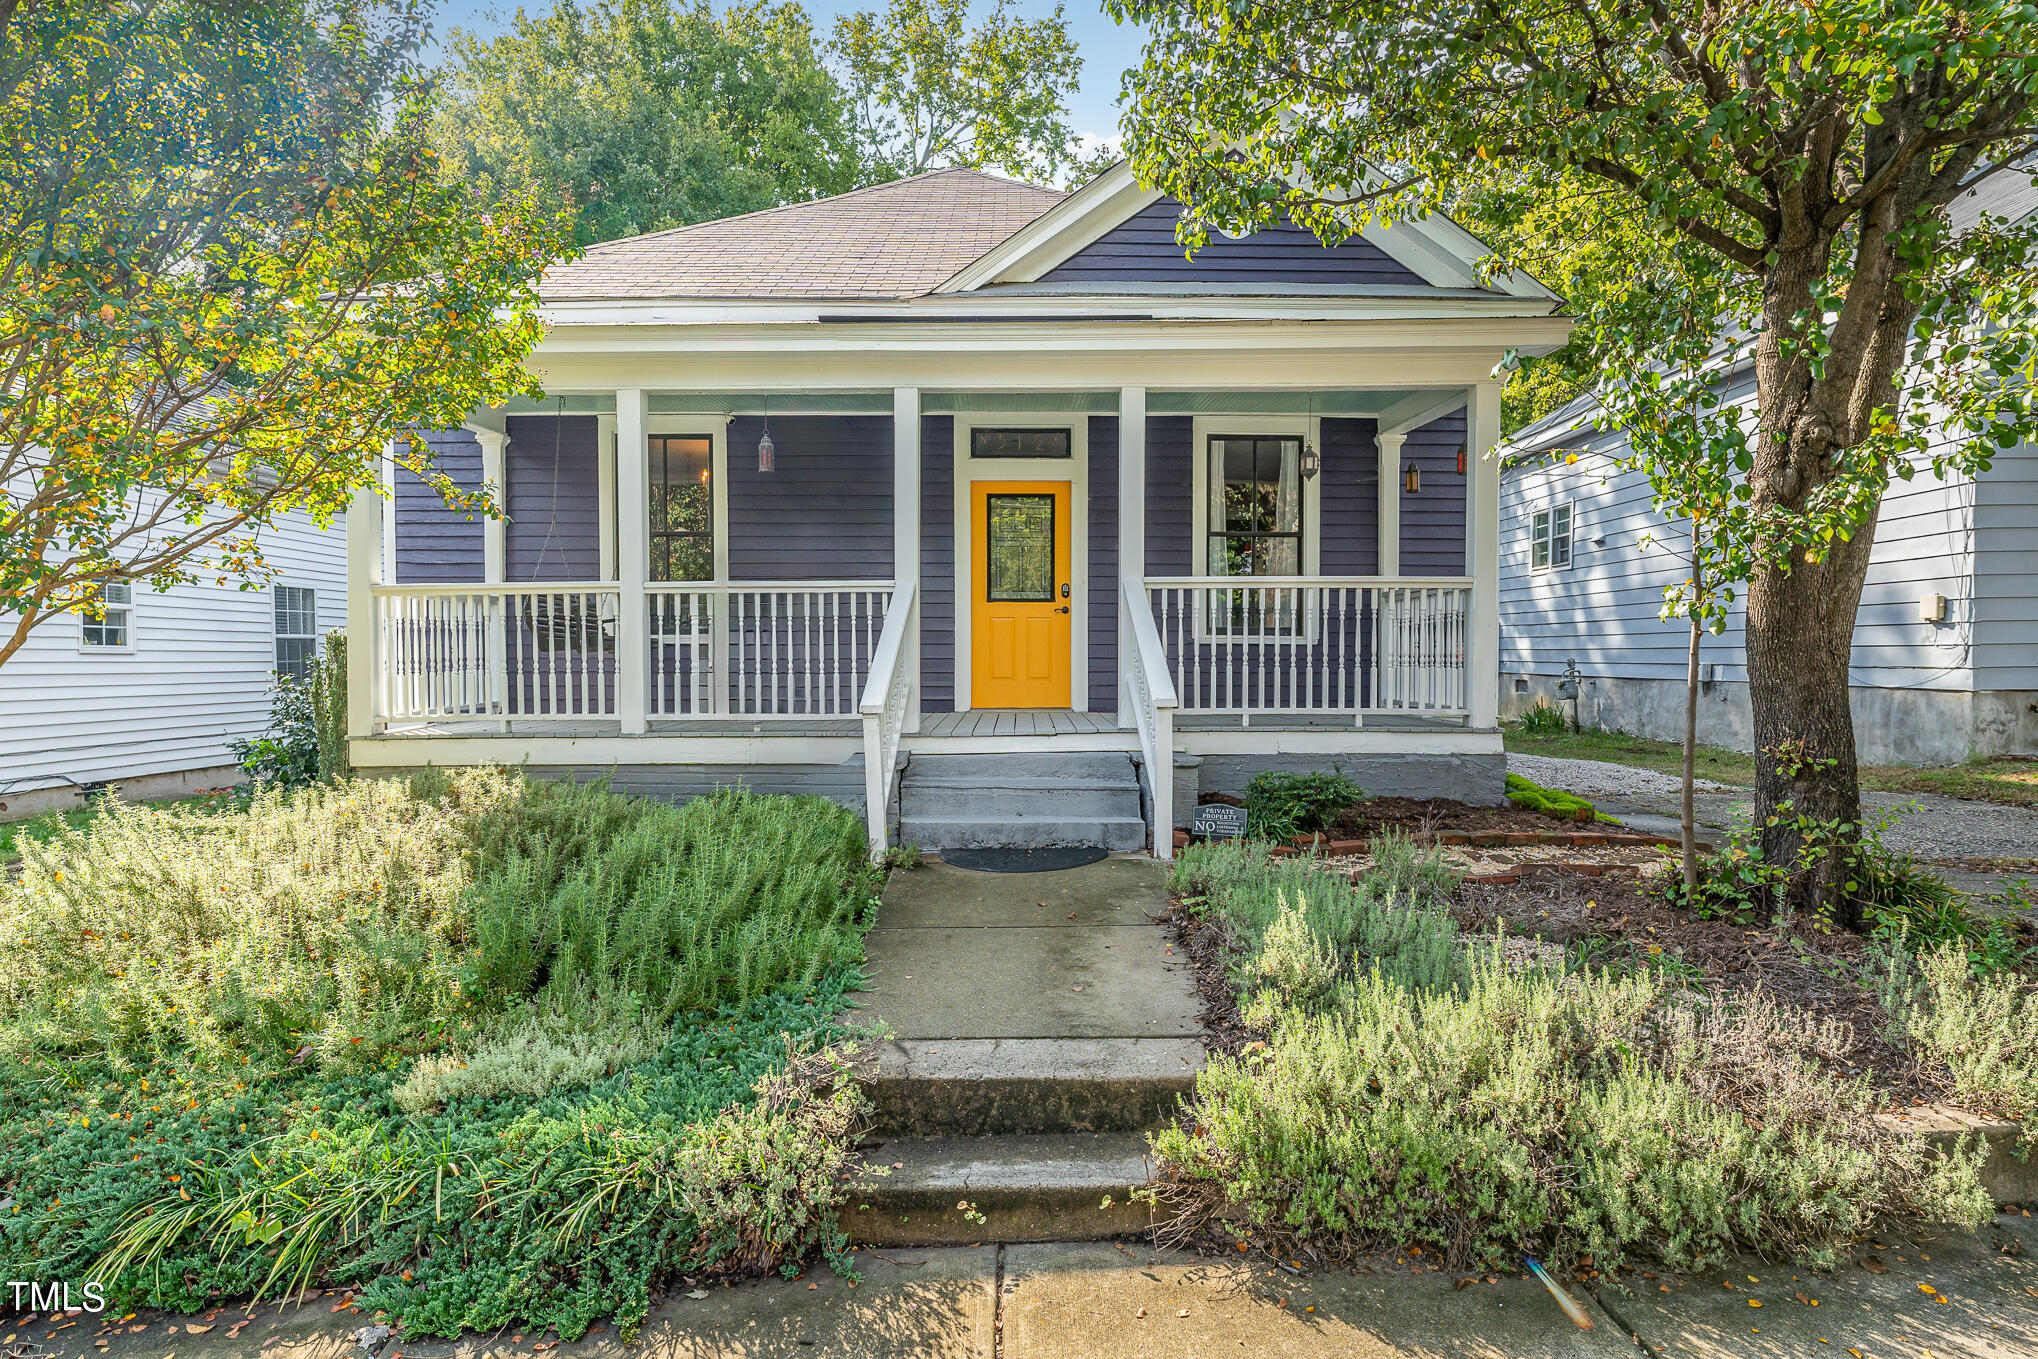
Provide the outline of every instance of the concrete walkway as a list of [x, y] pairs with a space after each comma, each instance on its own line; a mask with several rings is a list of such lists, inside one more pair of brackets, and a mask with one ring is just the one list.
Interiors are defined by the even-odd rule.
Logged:
[[874, 927], [866, 937], [868, 990], [851, 998], [887, 1023], [900, 1041], [922, 1045], [956, 1040], [1196, 1038], [1198, 1005], [1187, 967], [1171, 958], [1167, 933], [1151, 920], [1166, 906], [1164, 865], [1145, 857], [1123, 856], [1056, 873], [992, 873], [968, 871], [937, 861], [891, 876]]
[[1128, 1196], [1146, 1177], [1146, 1132], [1171, 1121], [1204, 1061], [1195, 991], [1187, 964], [1174, 958], [1169, 934], [1152, 920], [1166, 906], [1164, 866], [1141, 856], [1122, 856], [1064, 871], [1015, 874], [975, 872], [936, 861], [892, 876], [866, 946], [869, 989], [852, 998], [893, 1036], [868, 1052], [861, 1079], [873, 1105], [872, 1167], [844, 1224], [859, 1243], [918, 1246], [1092, 1238], [1136, 1234], [1150, 1226], [1150, 1213]]
[[[1256, 1255], [1210, 1259], [1105, 1242], [887, 1250], [857, 1253], [858, 1285], [821, 1270], [799, 1280], [762, 1279], [668, 1295], [630, 1347], [608, 1328], [566, 1345], [538, 1333], [470, 1336], [455, 1344], [393, 1340], [377, 1350], [378, 1359], [475, 1359], [542, 1354], [555, 1359], [1211, 1359], [1232, 1354], [1295, 1359], [1606, 1359], [1643, 1353], [1679, 1359], [1781, 1359], [1858, 1354], [1864, 1359], [2030, 1359], [2038, 1347], [2038, 1221], [2012, 1211], [1970, 1238], [1884, 1237], [1863, 1243], [1837, 1272], [1822, 1276], [1748, 1259], [1703, 1278], [1625, 1276], [1628, 1291], [1573, 1289], [1597, 1324], [1587, 1333], [1570, 1325], [1537, 1283], [1512, 1276], [1490, 1284], [1388, 1254], [1358, 1272], [1323, 1270], [1294, 1275]], [[330, 1311], [337, 1299], [317, 1298], [305, 1306], [226, 1310], [209, 1319], [144, 1317], [105, 1333], [108, 1348], [95, 1349], [96, 1318], [54, 1333], [48, 1323], [26, 1328], [2, 1351], [42, 1359], [165, 1359], [261, 1355], [273, 1359], [363, 1359], [350, 1334], [367, 1320]]]

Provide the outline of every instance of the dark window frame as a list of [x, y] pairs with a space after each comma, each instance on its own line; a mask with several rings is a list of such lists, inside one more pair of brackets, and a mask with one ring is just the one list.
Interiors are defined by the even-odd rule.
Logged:
[[[1218, 575], [1210, 569], [1210, 551], [1214, 543], [1236, 539], [1264, 541], [1293, 539], [1295, 547], [1296, 574], [1307, 575], [1306, 540], [1308, 481], [1300, 478], [1298, 469], [1296, 530], [1233, 531], [1227, 523], [1206, 523], [1202, 568], [1205, 575]], [[1292, 434], [1213, 433], [1206, 436], [1204, 463], [1205, 484], [1197, 490], [1206, 511], [1211, 502], [1211, 480], [1224, 478], [1225, 470], [1218, 444], [1248, 440], [1254, 444], [1255, 483], [1260, 484], [1259, 471], [1260, 444], [1293, 445], [1299, 464], [1304, 437]], [[1274, 483], [1278, 488], [1280, 456], [1277, 452]], [[1256, 573], [1223, 573], [1250, 580]]]
[[[969, 456], [972, 460], [1003, 461], [1037, 459], [1042, 460], [1065, 461], [1073, 458], [1073, 429], [1067, 426], [973, 426], [970, 430]], [[999, 435], [1050, 435], [1059, 437], [1062, 451], [1058, 453], [1002, 453], [981, 451], [983, 437]]]
[[[647, 575], [652, 582], [713, 582], [717, 579], [715, 530], [717, 486], [714, 468], [715, 438], [710, 432], [670, 433], [649, 434], [651, 475], [646, 489], [652, 497], [668, 496], [675, 483], [661, 472], [669, 471], [671, 455], [665, 443], [700, 443], [706, 447], [707, 497], [704, 529], [671, 529], [670, 508], [667, 504], [666, 528], [658, 528], [654, 505], [647, 506]], [[670, 570], [676, 545], [689, 544], [697, 551], [705, 548], [706, 574], [697, 576], [674, 576]]]

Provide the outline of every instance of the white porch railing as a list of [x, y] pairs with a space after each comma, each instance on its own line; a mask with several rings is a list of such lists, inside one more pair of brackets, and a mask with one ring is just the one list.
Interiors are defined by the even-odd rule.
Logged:
[[1368, 715], [1405, 714], [1454, 718], [1468, 713], [1466, 652], [1471, 580], [1361, 577], [1199, 577], [1147, 580], [1146, 591], [1160, 650], [1183, 712], [1218, 714], [1350, 714], [1358, 724]]
[[856, 715], [887, 618], [893, 587], [890, 581], [790, 581], [731, 583], [653, 583], [647, 585], [649, 678], [645, 713], [655, 719], [727, 717], [802, 718]]
[[615, 639], [620, 588], [612, 583], [374, 587], [375, 646], [378, 659], [375, 714], [382, 721], [469, 719], [565, 720], [615, 715]]
[[[374, 587], [375, 718], [378, 723], [456, 720], [543, 721], [618, 717], [618, 629], [624, 626], [619, 584], [406, 585]], [[646, 586], [644, 712], [652, 719], [743, 717], [765, 720], [856, 716], [886, 622], [893, 588], [890, 581], [790, 581], [745, 583], [656, 583]]]
[[863, 723], [867, 822], [872, 856], [884, 853], [888, 838], [888, 810], [898, 779], [897, 754], [912, 702], [912, 676], [906, 663], [906, 639], [918, 627], [916, 585], [909, 580], [891, 600], [891, 609], [870, 664], [869, 675], [858, 704]]
[[1172, 806], [1174, 770], [1173, 715], [1178, 703], [1178, 693], [1170, 678], [1166, 653], [1138, 583], [1129, 579], [1122, 582], [1123, 605], [1129, 617], [1134, 651], [1124, 669], [1149, 786], [1153, 851], [1157, 859], [1167, 860], [1172, 858], [1174, 821]]

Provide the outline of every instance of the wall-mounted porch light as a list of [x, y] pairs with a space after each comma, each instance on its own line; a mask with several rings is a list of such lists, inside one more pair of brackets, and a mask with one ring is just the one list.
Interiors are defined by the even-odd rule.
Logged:
[[1405, 491], [1409, 494], [1419, 494], [1421, 490], [1421, 476], [1419, 467], [1412, 459], [1405, 467], [1403, 475]]
[[1462, 441], [1457, 451], [1457, 474], [1462, 477], [1466, 473], [1468, 450], [1468, 444]]
[[775, 444], [769, 432], [768, 414], [764, 419], [763, 429], [757, 447], [757, 469], [760, 474], [772, 473], [775, 469]]

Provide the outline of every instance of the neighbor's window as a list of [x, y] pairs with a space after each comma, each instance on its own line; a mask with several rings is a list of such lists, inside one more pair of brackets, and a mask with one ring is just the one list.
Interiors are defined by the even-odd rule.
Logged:
[[132, 643], [132, 584], [124, 581], [107, 581], [100, 588], [98, 599], [100, 610], [96, 617], [91, 613], [81, 614], [81, 640], [83, 646], [97, 648], [128, 648]]
[[1002, 428], [996, 429], [972, 428], [970, 454], [972, 458], [1024, 458], [1067, 459], [1071, 457], [1071, 432], [1066, 428], [1036, 429]]
[[1207, 570], [1210, 575], [1298, 576], [1302, 570], [1302, 483], [1299, 471], [1301, 439], [1293, 437], [1217, 436], [1210, 439], [1207, 467]]
[[1572, 506], [1567, 503], [1533, 513], [1531, 527], [1531, 565], [1534, 570], [1569, 567], [1571, 561], [1572, 531]]
[[273, 593], [275, 671], [279, 674], [302, 678], [307, 675], [317, 651], [317, 625], [315, 591], [307, 587], [276, 586]]
[[655, 436], [650, 437], [649, 578], [655, 581], [711, 581], [714, 577], [712, 439], [704, 435]]

